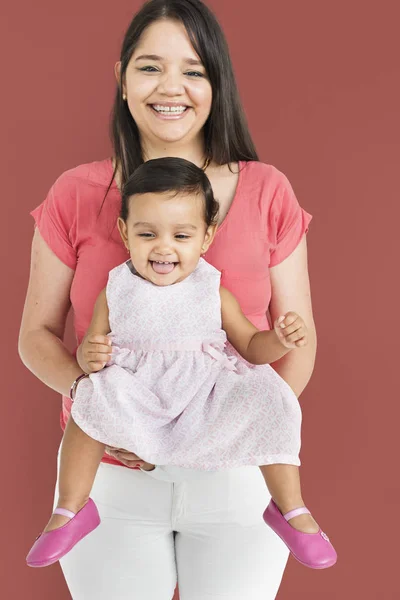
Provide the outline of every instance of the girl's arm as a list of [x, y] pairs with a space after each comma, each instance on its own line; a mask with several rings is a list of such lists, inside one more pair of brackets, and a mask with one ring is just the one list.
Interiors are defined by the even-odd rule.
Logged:
[[260, 331], [245, 317], [237, 300], [227, 289], [221, 286], [220, 290], [222, 323], [222, 327], [225, 331], [229, 341], [245, 360], [256, 365], [267, 364], [278, 360], [291, 350], [281, 343], [275, 330], [267, 331]]
[[106, 296], [106, 287], [99, 294], [95, 303], [91, 321], [87, 331], [82, 341], [77, 350], [77, 360], [82, 369], [87, 373], [92, 373], [101, 370], [106, 364], [110, 357], [111, 349], [111, 340], [105, 337], [110, 332], [109, 315], [109, 311]]
[[106, 296], [106, 288], [103, 288], [99, 294], [95, 303], [94, 307], [91, 321], [88, 329], [85, 335], [88, 336], [93, 334], [106, 335], [110, 332], [109, 315], [109, 311]]
[[317, 344], [317, 340], [312, 308], [311, 296], [307, 262], [307, 249], [306, 236], [304, 235], [302, 240], [290, 256], [279, 264], [270, 269], [270, 275], [272, 290], [272, 294], [270, 306], [270, 314], [272, 322], [280, 315], [292, 310], [301, 315], [307, 327], [308, 333], [308, 343], [305, 347], [297, 348], [295, 352], [290, 352], [272, 365], [282, 378], [288, 383], [298, 398], [311, 378], [314, 366]]

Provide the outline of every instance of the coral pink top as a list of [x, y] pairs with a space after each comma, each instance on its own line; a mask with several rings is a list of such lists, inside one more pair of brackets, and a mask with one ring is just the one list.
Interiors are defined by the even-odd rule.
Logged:
[[[221, 283], [235, 295], [248, 319], [259, 329], [270, 329], [267, 313], [271, 297], [269, 268], [278, 264], [290, 255], [307, 231], [312, 216], [301, 208], [287, 178], [275, 167], [258, 162], [241, 162], [237, 189], [227, 216], [217, 231], [214, 241], [204, 258], [221, 272]], [[52, 186], [45, 200], [31, 212], [41, 236], [61, 261], [75, 271], [70, 294], [74, 315], [76, 347], [80, 344], [90, 322], [95, 301], [99, 293], [106, 285], [109, 271], [126, 260], [128, 256], [116, 226], [121, 204], [121, 197], [115, 181], [102, 207], [103, 200], [113, 172], [111, 159], [82, 165], [63, 173]], [[64, 430], [70, 412], [71, 400], [63, 395], [62, 402], [61, 425]], [[121, 464], [106, 455], [103, 461], [115, 464]]]

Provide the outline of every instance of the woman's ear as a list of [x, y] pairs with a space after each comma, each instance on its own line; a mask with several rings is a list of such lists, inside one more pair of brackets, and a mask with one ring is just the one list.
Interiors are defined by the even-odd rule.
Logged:
[[119, 61], [115, 64], [114, 69], [114, 71], [116, 79], [118, 84], [120, 83], [121, 63], [121, 62]]
[[115, 64], [114, 68], [114, 72], [118, 85], [121, 86], [121, 91], [122, 95], [126, 94], [126, 90], [124, 85], [121, 81], [121, 62], [119, 61]]
[[127, 226], [124, 220], [120, 217], [118, 217], [117, 224], [117, 226], [123, 242], [127, 249], [129, 250], [129, 245], [127, 231]]
[[218, 227], [217, 223], [211, 225], [207, 228], [203, 244], [201, 249], [203, 253], [207, 252], [208, 249], [214, 239]]

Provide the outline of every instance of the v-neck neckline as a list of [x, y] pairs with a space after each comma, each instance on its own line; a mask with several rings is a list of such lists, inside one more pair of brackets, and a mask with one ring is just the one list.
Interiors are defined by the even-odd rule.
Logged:
[[[247, 163], [246, 161], [237, 161], [239, 168], [238, 178], [235, 191], [231, 203], [227, 212], [222, 222], [218, 227], [216, 233], [216, 237], [226, 226], [226, 224], [230, 217], [237, 203], [237, 199], [243, 182], [243, 171]], [[113, 165], [112, 158], [108, 158], [108, 165], [112, 176], [113, 170]], [[114, 178], [111, 188], [116, 188], [121, 193]]]

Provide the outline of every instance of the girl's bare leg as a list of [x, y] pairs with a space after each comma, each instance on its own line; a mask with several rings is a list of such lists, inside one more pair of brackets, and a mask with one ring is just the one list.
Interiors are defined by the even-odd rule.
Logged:
[[[302, 498], [299, 471], [298, 466], [283, 464], [274, 464], [260, 467], [271, 495], [282, 514], [284, 514], [294, 509], [305, 506], [304, 502]], [[289, 522], [291, 526], [300, 531], [307, 533], [315, 533], [319, 531], [318, 525], [310, 514], [305, 514], [292, 518]]]
[[[70, 416], [65, 430], [61, 449], [60, 466], [58, 508], [64, 508], [76, 513], [87, 503], [99, 465], [104, 453], [105, 445], [91, 438], [78, 427]], [[44, 531], [48, 531], [60, 527], [69, 521], [69, 518], [61, 515], [52, 515]]]

